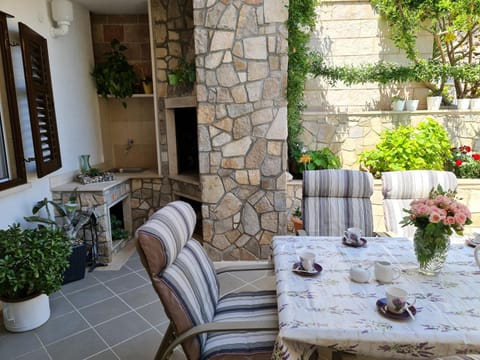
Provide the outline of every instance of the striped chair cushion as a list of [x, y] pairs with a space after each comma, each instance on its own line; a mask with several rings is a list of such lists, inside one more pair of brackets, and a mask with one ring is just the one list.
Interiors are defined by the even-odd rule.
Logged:
[[410, 202], [415, 199], [427, 197], [432, 188], [436, 188], [440, 184], [444, 190], [455, 190], [457, 187], [457, 179], [454, 173], [443, 171], [415, 170], [406, 171], [386, 172], [382, 173], [382, 191], [384, 200], [383, 205], [386, 230], [394, 233], [398, 236], [412, 237], [415, 231], [415, 226], [402, 227], [399, 223], [406, 214], [403, 210], [410, 207]]
[[473, 355], [456, 355], [444, 357], [437, 358], [434, 360], [480, 360], [480, 354], [474, 355], [476, 354], [471, 354]]
[[[175, 261], [160, 275], [154, 278], [154, 286], [164, 306], [167, 315], [175, 325], [177, 332], [182, 333], [194, 326], [212, 321], [219, 298], [219, 288], [213, 264], [198, 241], [191, 239], [183, 248]], [[207, 335], [203, 334], [182, 343], [182, 345], [186, 354], [191, 358], [198, 358], [205, 343]]]
[[358, 227], [362, 229], [365, 236], [373, 236], [373, 216], [370, 198], [373, 193], [373, 176], [369, 173], [360, 171], [340, 169], [342, 170], [327, 170], [305, 171], [303, 175], [303, 220], [304, 228], [308, 235], [315, 236], [341, 236], [348, 227]]
[[[271, 359], [273, 347], [278, 332], [268, 331], [253, 332], [245, 331], [244, 332], [216, 333], [209, 333], [202, 355], [202, 359], [220, 359], [228, 357], [228, 359]], [[215, 322], [234, 321], [246, 321], [254, 319], [260, 322], [267, 320], [277, 319], [277, 304], [275, 291], [260, 291], [258, 292], [248, 292], [228, 294], [220, 299], [217, 308], [214, 319]]]
[[[193, 209], [188, 203], [181, 201], [176, 201], [171, 203], [154, 213], [146, 223], [137, 229], [137, 236], [140, 243], [142, 243], [149, 268], [153, 275], [157, 274], [173, 262], [193, 233], [196, 221], [196, 215]], [[157, 242], [150, 241], [151, 237], [156, 238]]]

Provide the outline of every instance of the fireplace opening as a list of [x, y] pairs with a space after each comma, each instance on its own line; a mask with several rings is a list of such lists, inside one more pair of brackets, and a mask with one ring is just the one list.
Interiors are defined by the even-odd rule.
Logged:
[[201, 243], [203, 243], [203, 228], [202, 219], [201, 202], [188, 198], [181, 196], [180, 195], [178, 199], [186, 202], [190, 204], [194, 210], [197, 218], [196, 224], [193, 235], [193, 238], [197, 240]]
[[196, 107], [188, 107], [186, 108], [177, 108], [174, 110], [175, 114], [175, 129], [176, 139], [177, 161], [177, 171], [179, 175], [183, 175], [197, 177], [199, 176], [198, 142], [197, 135], [197, 122]]
[[128, 206], [128, 201], [124, 201], [127, 199], [125, 199], [116, 203], [109, 208], [110, 228], [113, 246], [114, 249], [117, 243], [119, 243], [130, 238], [130, 234], [129, 227], [125, 219], [127, 215], [125, 210], [125, 206]]

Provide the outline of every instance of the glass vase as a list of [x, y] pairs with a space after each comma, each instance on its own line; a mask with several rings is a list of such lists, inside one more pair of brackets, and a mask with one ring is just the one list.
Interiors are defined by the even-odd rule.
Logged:
[[447, 257], [450, 244], [450, 236], [444, 233], [433, 236], [426, 234], [425, 229], [417, 228], [414, 237], [414, 248], [416, 257], [419, 264], [419, 273], [426, 275], [435, 275], [442, 269]]
[[82, 174], [86, 174], [90, 169], [90, 165], [89, 161], [90, 155], [88, 154], [84, 155], [80, 155], [80, 170]]

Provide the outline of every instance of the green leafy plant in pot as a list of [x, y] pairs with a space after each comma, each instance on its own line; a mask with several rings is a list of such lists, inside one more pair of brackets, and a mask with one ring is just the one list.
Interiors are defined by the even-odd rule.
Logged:
[[6, 329], [15, 332], [31, 330], [45, 323], [50, 316], [50, 311], [48, 295], [61, 288], [65, 270], [68, 266], [68, 257], [71, 252], [69, 240], [65, 232], [58, 228], [48, 227], [40, 227], [33, 229], [22, 229], [19, 224], [14, 224], [5, 230], [0, 230], [0, 298], [3, 303], [3, 316]]
[[[132, 96], [135, 86], [138, 82], [133, 66], [129, 64], [126, 57], [123, 52], [128, 48], [126, 46], [121, 44], [116, 38], [111, 41], [111, 51], [106, 53], [106, 61], [95, 65], [92, 75], [95, 80], [98, 94], [104, 97], [112, 96], [119, 99], [124, 99]], [[126, 109], [127, 105], [126, 102], [122, 100], [122, 104]]]

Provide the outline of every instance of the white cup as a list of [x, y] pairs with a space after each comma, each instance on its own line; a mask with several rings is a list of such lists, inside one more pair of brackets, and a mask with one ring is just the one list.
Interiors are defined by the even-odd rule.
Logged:
[[302, 254], [301, 253], [300, 259], [302, 267], [304, 270], [310, 272], [314, 270], [315, 256], [316, 255], [310, 252], [306, 252]]
[[386, 289], [387, 308], [389, 312], [396, 313], [403, 313], [407, 306], [411, 306], [415, 303], [416, 299], [412, 296], [405, 290], [401, 288], [391, 286]]
[[396, 267], [393, 266], [390, 262], [386, 261], [376, 261], [374, 271], [376, 280], [381, 283], [391, 283], [401, 275], [400, 269]]
[[352, 228], [349, 228], [344, 232], [345, 238], [348, 243], [357, 245], [360, 244], [361, 240], [360, 239], [362, 235], [362, 229], [354, 227], [350, 227]]
[[359, 265], [355, 265], [351, 267], [350, 272], [350, 278], [354, 281], [360, 283], [366, 283], [369, 281], [370, 277], [370, 272], [367, 268], [363, 268], [363, 267]]

